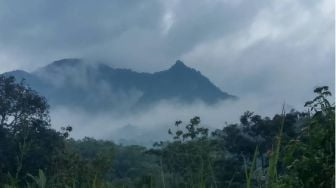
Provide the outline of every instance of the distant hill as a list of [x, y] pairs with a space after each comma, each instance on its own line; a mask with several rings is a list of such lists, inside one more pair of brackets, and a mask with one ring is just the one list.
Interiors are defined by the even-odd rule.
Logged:
[[202, 101], [210, 105], [222, 100], [233, 100], [238, 98], [234, 96], [222, 91], [198, 71], [188, 67], [182, 62], [178, 60], [172, 67], [167, 70], [154, 73], [140, 73], [127, 69], [113, 68], [105, 64], [89, 64], [80, 59], [61, 59], [30, 73], [20, 70], [3, 73], [7, 75], [15, 76], [19, 82], [23, 77], [30, 86], [48, 99], [49, 103], [53, 106], [71, 106], [91, 111], [107, 110], [105, 109], [120, 111], [133, 109], [134, 110], [142, 109], [153, 105], [162, 100], [173, 100], [177, 102], [189, 104], [196, 101]]

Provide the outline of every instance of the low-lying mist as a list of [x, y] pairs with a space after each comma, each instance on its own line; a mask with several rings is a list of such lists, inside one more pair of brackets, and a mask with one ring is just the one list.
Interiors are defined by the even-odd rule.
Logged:
[[[202, 102], [195, 102], [192, 104], [182, 104], [175, 101], [163, 101], [146, 110], [136, 113], [115, 114], [115, 113], [108, 111], [96, 113], [91, 113], [85, 110], [59, 106], [51, 109], [51, 116], [53, 128], [60, 129], [60, 127], [69, 125], [73, 127], [72, 137], [76, 139], [87, 137], [92, 137], [98, 139], [105, 139], [112, 140], [117, 143], [128, 144], [139, 144], [147, 146], [151, 146], [156, 141], [166, 140], [170, 138], [167, 131], [170, 128], [174, 126], [175, 121], [180, 120], [187, 124], [192, 117], [197, 116], [201, 117], [201, 126], [207, 127], [211, 130], [217, 129], [221, 129], [228, 123], [238, 123], [241, 115], [248, 110], [264, 116], [272, 116], [276, 113], [280, 113], [284, 101], [276, 101], [270, 98], [258, 98], [251, 96], [245, 96], [236, 101], [223, 101], [213, 105], [208, 105]], [[286, 106], [287, 110], [290, 110], [291, 106]]]

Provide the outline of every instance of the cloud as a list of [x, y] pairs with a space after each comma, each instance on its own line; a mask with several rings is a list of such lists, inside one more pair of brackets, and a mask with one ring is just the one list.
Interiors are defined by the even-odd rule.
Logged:
[[334, 77], [335, 71], [334, 59], [335, 55], [334, 38], [334, 21], [333, 17], [334, 11], [331, 1], [321, 1], [317, 2], [301, 1], [273, 1], [269, 6], [259, 9], [258, 13], [251, 19], [250, 23], [246, 25], [239, 31], [230, 33], [215, 40], [210, 40], [196, 46], [183, 57], [188, 62], [192, 62], [194, 66], [201, 70], [223, 88], [230, 88], [232, 92], [240, 96], [251, 96], [252, 95], [286, 101], [297, 108], [301, 107], [301, 104], [308, 99], [314, 87], [320, 85], [330, 85], [332, 92], [334, 89]]
[[[56, 1], [33, 0], [28, 2], [14, 1], [0, 1], [0, 73], [14, 69], [34, 70], [55, 60], [70, 57], [80, 57], [103, 61], [115, 67], [130, 68], [139, 71], [152, 72], [166, 69], [177, 59], [182, 59], [186, 64], [199, 70], [223, 90], [238, 96], [246, 103], [239, 103], [241, 108], [248, 109], [251, 102], [255, 104], [251, 106], [266, 112], [276, 112], [284, 101], [296, 108], [301, 108], [303, 103], [311, 98], [313, 87], [320, 85], [329, 85], [334, 90], [335, 60], [335, 36], [334, 1], [330, 0], [261, 0], [257, 1], [243, 0], [230, 1], [226, 0], [186, 0], [110, 1], [106, 0], [98, 1], [81, 0], [69, 1], [62, 0]], [[188, 108], [191, 112], [196, 109]]]
[[[267, 107], [270, 101], [261, 98], [257, 101], [256, 98], [245, 97], [238, 101], [222, 101], [214, 106], [210, 106], [200, 102], [196, 102], [191, 105], [184, 105], [171, 101], [162, 101], [149, 110], [134, 114], [129, 114], [117, 115], [110, 112], [105, 112], [97, 114], [93, 114], [82, 109], [77, 109], [59, 106], [51, 110], [52, 126], [58, 130], [63, 126], [71, 125], [74, 130], [70, 135], [77, 139], [87, 136], [96, 138], [113, 140], [117, 142], [132, 144], [142, 144], [150, 147], [154, 142], [164, 140], [170, 138], [167, 132], [169, 128], [175, 129], [174, 123], [178, 120], [182, 120], [184, 125], [188, 123], [190, 119], [196, 116], [201, 116], [201, 126], [209, 128], [212, 131], [216, 129], [221, 129], [228, 123], [239, 123], [240, 116], [247, 110], [253, 111], [257, 114], [261, 114], [273, 117], [274, 114], [270, 113]], [[280, 104], [277, 108], [277, 114], [281, 113], [282, 106]], [[290, 106], [286, 106], [286, 111], [291, 110]]]

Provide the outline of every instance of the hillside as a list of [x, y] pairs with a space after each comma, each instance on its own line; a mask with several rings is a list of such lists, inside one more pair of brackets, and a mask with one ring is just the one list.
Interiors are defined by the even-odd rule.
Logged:
[[185, 65], [183, 62], [178, 60], [174, 65], [167, 70], [153, 73], [140, 73], [127, 69], [114, 68], [102, 63], [93, 65], [80, 59], [61, 59], [30, 73], [20, 70], [5, 73], [3, 74], [15, 76], [18, 80], [25, 79], [28, 84], [42, 95], [46, 97], [52, 106], [72, 106], [94, 111], [107, 109], [120, 111], [148, 107], [163, 100], [172, 100], [184, 104], [189, 104], [196, 101], [201, 101], [210, 105], [222, 100], [233, 100], [238, 98], [234, 96], [222, 91], [198, 71]]

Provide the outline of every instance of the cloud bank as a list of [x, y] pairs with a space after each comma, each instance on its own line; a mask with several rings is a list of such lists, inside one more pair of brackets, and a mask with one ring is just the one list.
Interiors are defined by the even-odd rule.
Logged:
[[[301, 108], [303, 103], [311, 97], [313, 87], [321, 85], [329, 85], [334, 92], [335, 58], [335, 2], [331, 0], [261, 0], [257, 1], [245, 0], [185, 0], [111, 1], [106, 0], [98, 1], [81, 0], [69, 1], [62, 0], [56, 1], [33, 0], [28, 2], [14, 0], [0, 2], [0, 73], [14, 69], [34, 70], [55, 60], [70, 57], [77, 57], [102, 61], [115, 67], [130, 68], [137, 71], [152, 72], [168, 68], [177, 59], [181, 59], [189, 66], [199, 70], [223, 90], [238, 96], [245, 102], [240, 103], [239, 109], [249, 109], [253, 111], [277, 112], [284, 101], [296, 108]], [[233, 105], [229, 111], [223, 108], [218, 108], [218, 113], [224, 114], [232, 111]], [[195, 112], [196, 108], [186, 109], [188, 116]], [[136, 118], [131, 121], [140, 121], [141, 117]], [[254, 105], [248, 106], [252, 100]]]
[[[201, 102], [196, 102], [190, 105], [185, 105], [171, 101], [162, 101], [149, 110], [134, 114], [117, 114], [110, 112], [106, 112], [95, 114], [89, 112], [82, 109], [75, 109], [67, 107], [57, 107], [51, 110], [51, 117], [54, 128], [59, 129], [63, 126], [71, 125], [75, 130], [70, 135], [77, 139], [82, 138], [87, 136], [96, 138], [113, 140], [118, 143], [129, 144], [140, 144], [150, 146], [155, 142], [164, 140], [171, 139], [167, 132], [169, 128], [174, 128], [175, 121], [182, 120], [184, 125], [188, 123], [190, 119], [196, 116], [201, 116], [201, 126], [209, 128], [210, 130], [221, 129], [228, 124], [233, 123], [239, 123], [239, 118], [245, 111], [249, 110], [272, 118], [275, 114], [269, 113], [269, 104], [274, 101], [260, 100], [256, 100], [248, 97], [243, 98], [238, 101], [223, 101], [214, 105], [208, 105]], [[286, 104], [285, 109], [288, 113], [292, 108], [292, 106]], [[279, 115], [282, 109], [282, 105], [276, 107]]]

